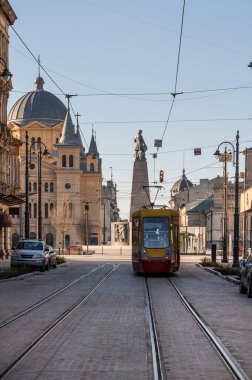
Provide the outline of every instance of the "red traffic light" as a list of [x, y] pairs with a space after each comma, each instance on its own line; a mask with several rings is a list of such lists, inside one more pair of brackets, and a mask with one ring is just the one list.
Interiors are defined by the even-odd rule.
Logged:
[[164, 180], [164, 171], [162, 170], [160, 170], [160, 175], [159, 180], [161, 184]]

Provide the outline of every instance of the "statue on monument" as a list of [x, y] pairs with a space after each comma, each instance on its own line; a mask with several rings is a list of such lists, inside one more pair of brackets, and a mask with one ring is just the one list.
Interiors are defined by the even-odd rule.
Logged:
[[137, 160], [141, 160], [145, 159], [145, 153], [147, 150], [147, 145], [146, 145], [142, 135], [142, 130], [139, 130], [137, 134], [134, 139], [135, 144], [136, 142], [135, 151], [135, 156]]

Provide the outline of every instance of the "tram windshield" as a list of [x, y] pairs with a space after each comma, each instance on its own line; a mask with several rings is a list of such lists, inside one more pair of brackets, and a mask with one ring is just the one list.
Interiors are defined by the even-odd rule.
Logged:
[[143, 220], [144, 248], [161, 248], [168, 247], [169, 243], [169, 219], [166, 217], [144, 217]]

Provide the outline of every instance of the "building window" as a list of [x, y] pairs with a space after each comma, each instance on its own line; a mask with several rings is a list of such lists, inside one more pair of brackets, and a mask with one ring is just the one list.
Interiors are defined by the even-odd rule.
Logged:
[[54, 185], [52, 181], [50, 184], [50, 192], [53, 192], [54, 190]]
[[37, 192], [37, 182], [34, 182], [33, 185], [33, 192]]
[[31, 140], [31, 146], [34, 151], [35, 148], [35, 137], [32, 137]]
[[32, 190], [31, 182], [29, 182], [29, 192], [33, 191]]
[[30, 239], [36, 239], [36, 232], [30, 232]]
[[45, 203], [45, 218], [48, 218], [49, 214], [48, 216], [49, 213], [48, 210], [49, 212], [48, 203]]
[[12, 236], [12, 247], [17, 247], [19, 240], [19, 235], [17, 233], [13, 233]]
[[69, 217], [72, 217], [73, 205], [72, 203], [69, 203]]
[[63, 207], [62, 214], [65, 219], [67, 216], [67, 206], [65, 202], [64, 201]]
[[90, 172], [94, 172], [94, 163], [90, 163]]
[[66, 167], [66, 157], [64, 154], [62, 157], [62, 167]]
[[68, 248], [70, 244], [70, 235], [65, 235], [65, 247]]
[[44, 191], [47, 192], [48, 192], [48, 182], [45, 182], [44, 187]]
[[33, 208], [33, 217], [36, 218], [37, 218], [37, 203], [34, 203]]
[[29, 203], [29, 215], [31, 219], [31, 203]]
[[56, 138], [56, 144], [60, 143], [59, 142], [59, 138]]
[[54, 207], [53, 203], [50, 203], [50, 212], [52, 212]]
[[52, 246], [54, 245], [54, 241], [53, 234], [51, 233], [47, 233], [46, 236], [46, 244]]
[[74, 166], [73, 163], [74, 162], [73, 155], [70, 155], [69, 158], [69, 167], [73, 167]]
[[41, 146], [41, 137], [38, 137], [37, 140], [37, 148], [39, 149]]

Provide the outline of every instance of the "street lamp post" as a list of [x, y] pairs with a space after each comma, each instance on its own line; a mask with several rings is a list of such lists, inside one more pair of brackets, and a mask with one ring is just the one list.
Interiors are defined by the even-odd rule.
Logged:
[[103, 200], [103, 206], [104, 210], [102, 211], [104, 211], [103, 218], [103, 243], [105, 246], [106, 240], [105, 240], [106, 238], [106, 220], [105, 216], [106, 206], [106, 200]]
[[[40, 140], [38, 139], [32, 143], [30, 147], [30, 168], [31, 166], [31, 150], [33, 145], [37, 144], [38, 148], [38, 162], [37, 160], [38, 166], [38, 239], [42, 240], [42, 155], [45, 156], [49, 154], [48, 149], [47, 151], [46, 145]], [[42, 144], [44, 147], [44, 151], [42, 154]]]
[[26, 129], [26, 144], [25, 142], [26, 148], [26, 159], [25, 164], [26, 162], [25, 169], [25, 239], [29, 239], [29, 225], [30, 219], [29, 221], [30, 216], [29, 203], [29, 158], [28, 151], [29, 139], [28, 132]]
[[[232, 267], [239, 267], [239, 131], [237, 131], [236, 140], [236, 148], [231, 142], [225, 141], [220, 143], [214, 155], [218, 157], [220, 161], [224, 161], [224, 212], [223, 244], [223, 257], [222, 262], [227, 264], [227, 201], [227, 161], [231, 161], [231, 153], [227, 152], [226, 146], [229, 145], [232, 147], [233, 153], [233, 164], [235, 167], [235, 197], [234, 220], [234, 225], [233, 260]], [[225, 149], [224, 154], [220, 154], [219, 148], [221, 145], [225, 145]]]
[[234, 222], [234, 236], [233, 257], [233, 267], [239, 267], [239, 131], [237, 131], [236, 140], [236, 148], [235, 173], [235, 203]]
[[0, 64], [3, 65], [4, 69], [0, 74], [1, 77], [7, 78], [7, 80], [11, 78], [12, 77], [12, 73], [9, 70], [5, 61], [1, 56], [0, 58]]
[[88, 217], [89, 207], [89, 203], [87, 202], [85, 202], [85, 226], [86, 242], [86, 254], [88, 254]]

